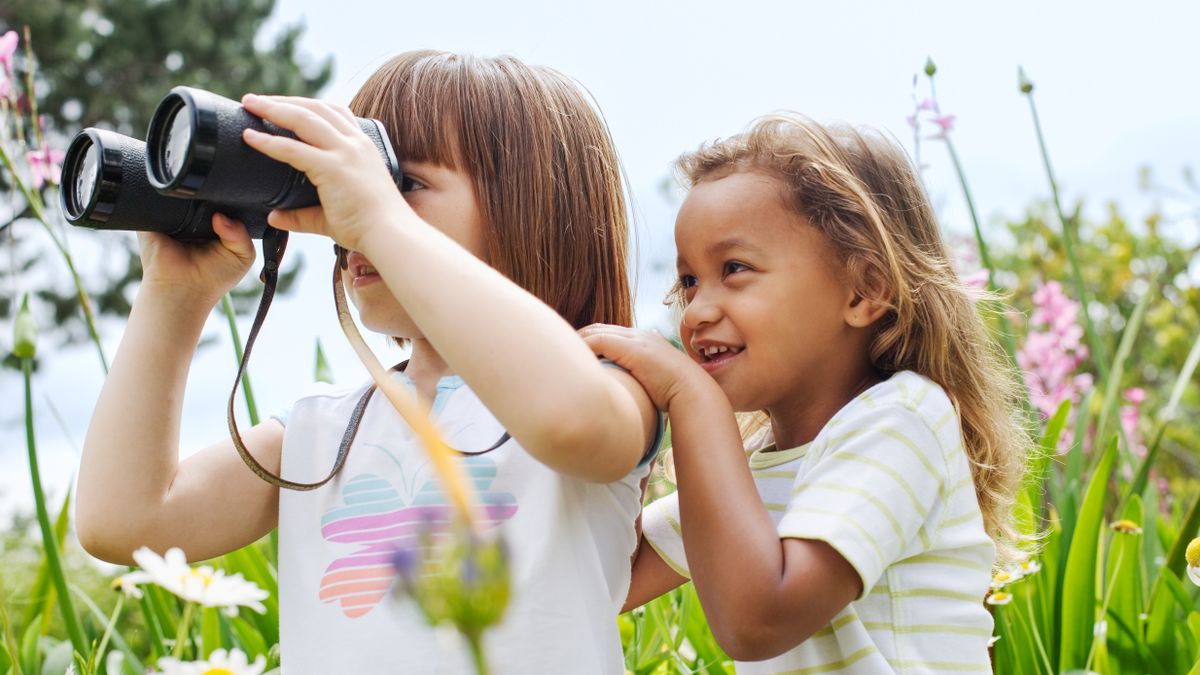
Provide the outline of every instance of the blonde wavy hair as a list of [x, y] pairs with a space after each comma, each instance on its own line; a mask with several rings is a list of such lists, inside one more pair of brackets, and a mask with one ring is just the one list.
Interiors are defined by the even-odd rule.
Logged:
[[[676, 166], [686, 187], [735, 172], [758, 172], [779, 180], [792, 207], [822, 233], [836, 252], [845, 272], [845, 279], [860, 295], [888, 306], [870, 346], [870, 361], [882, 376], [909, 369], [938, 383], [946, 392], [960, 416], [962, 434], [987, 532], [996, 544], [998, 564], [1018, 558], [1018, 538], [1012, 520], [1012, 506], [1031, 445], [1020, 402], [1022, 384], [1002, 348], [990, 337], [972, 292], [962, 283], [953, 267], [927, 196], [903, 149], [877, 132], [840, 125], [822, 125], [798, 114], [780, 113], [757, 119], [745, 133], [708, 144], [679, 158]], [[742, 424], [745, 436], [763, 425], [765, 414]]]

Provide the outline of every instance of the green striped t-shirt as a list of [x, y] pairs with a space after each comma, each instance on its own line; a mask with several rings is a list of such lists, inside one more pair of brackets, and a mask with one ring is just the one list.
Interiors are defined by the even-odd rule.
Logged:
[[[821, 673], [873, 674], [991, 673], [987, 648], [994, 624], [983, 603], [996, 550], [985, 532], [955, 409], [940, 385], [906, 370], [860, 394], [833, 417], [810, 444], [777, 452], [764, 437], [749, 461], [757, 488], [782, 537], [826, 541], [852, 565], [862, 579], [863, 593], [810, 638], [780, 656], [761, 662], [738, 662], [737, 673], [807, 675]], [[644, 515], [644, 533], [654, 549], [678, 572], [688, 577], [676, 493], [650, 504]]]

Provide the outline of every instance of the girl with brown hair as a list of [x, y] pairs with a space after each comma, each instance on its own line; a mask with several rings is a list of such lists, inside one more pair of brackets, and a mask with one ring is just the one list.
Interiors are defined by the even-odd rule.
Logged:
[[[274, 228], [327, 235], [348, 252], [344, 277], [362, 322], [374, 331], [411, 342], [411, 358], [393, 374], [426, 401], [448, 445], [458, 450], [480, 498], [483, 525], [502, 529], [511, 553], [513, 600], [502, 624], [488, 633], [486, 645], [495, 672], [619, 673], [623, 656], [614, 618], [627, 593], [642, 481], [657, 442], [658, 417], [644, 391], [628, 373], [601, 365], [574, 330], [593, 322], [631, 324], [631, 302], [626, 270], [627, 224], [618, 159], [600, 114], [575, 82], [557, 72], [506, 57], [485, 59], [424, 50], [400, 55], [377, 70], [346, 109], [309, 99], [247, 95], [247, 110], [297, 134], [295, 139], [247, 133], [247, 144], [306, 173], [319, 192], [321, 206], [270, 215]], [[243, 276], [255, 258], [249, 237], [239, 225], [220, 216], [213, 220], [220, 241], [193, 249], [161, 236], [141, 234], [144, 278], [118, 355], [102, 392], [87, 438], [78, 487], [78, 532], [87, 550], [112, 562], [128, 562], [135, 547], [182, 547], [191, 560], [232, 552], [279, 526], [281, 655], [288, 672], [466, 672], [468, 655], [437, 650], [435, 635], [411, 607], [383, 603], [392, 583], [391, 550], [419, 542], [421, 528], [445, 528], [450, 508], [412, 431], [385, 400], [370, 400], [358, 416], [366, 388], [303, 397], [287, 412], [244, 433], [245, 444], [262, 466], [293, 481], [315, 480], [327, 469], [352, 417], [362, 417], [344, 468], [335, 480], [311, 492], [279, 491], [247, 470], [227, 438], [179, 463], [177, 433], [187, 368], [205, 319], [217, 300]], [[353, 121], [354, 115], [382, 120], [401, 162], [405, 181], [398, 192], [374, 147]], [[121, 410], [142, 410], [143, 421], [131, 429]]]
[[[738, 661], [738, 673], [891, 673], [988, 672], [992, 619], [983, 605], [994, 562], [1011, 558], [1015, 542], [1009, 512], [1029, 443], [1020, 423], [1016, 374], [987, 332], [970, 294], [954, 271], [926, 196], [906, 157], [894, 142], [875, 134], [783, 113], [758, 120], [748, 131], [684, 155], [678, 163], [690, 190], [676, 221], [683, 354], [657, 336], [621, 327], [595, 326], [583, 331], [592, 349], [630, 370], [670, 418], [678, 492], [648, 506], [628, 607], [636, 607], [691, 577], [719, 643]], [[758, 429], [745, 444], [734, 411], [758, 414]]]

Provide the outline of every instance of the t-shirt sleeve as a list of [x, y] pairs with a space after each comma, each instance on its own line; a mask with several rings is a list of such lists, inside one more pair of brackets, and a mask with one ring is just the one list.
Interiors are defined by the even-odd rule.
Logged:
[[934, 433], [916, 412], [898, 404], [869, 408], [836, 427], [814, 456], [815, 465], [798, 477], [787, 509], [777, 529], [781, 537], [826, 541], [850, 563], [862, 579], [864, 598], [890, 565], [900, 558], [917, 537], [926, 542], [925, 521], [945, 488], [947, 469], [941, 446]]
[[673, 570], [682, 576], [690, 578], [683, 543], [679, 514], [678, 493], [673, 493], [650, 504], [644, 509], [642, 525], [644, 536], [654, 550]]

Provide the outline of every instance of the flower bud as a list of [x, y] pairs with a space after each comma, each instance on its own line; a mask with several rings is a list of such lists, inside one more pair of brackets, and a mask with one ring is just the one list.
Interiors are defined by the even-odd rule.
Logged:
[[29, 308], [29, 300], [27, 294], [23, 300], [14, 322], [14, 343], [13, 352], [16, 357], [23, 359], [32, 359], [36, 353], [37, 328]]
[[1022, 67], [1018, 67], [1019, 88], [1022, 93], [1027, 94], [1031, 93], [1034, 88], [1032, 81], [1030, 81]]
[[937, 68], [931, 57], [927, 57], [927, 60], [924, 67], [924, 71], [927, 76], [932, 77], [935, 75]]

